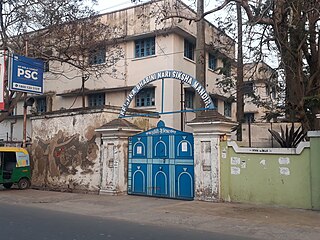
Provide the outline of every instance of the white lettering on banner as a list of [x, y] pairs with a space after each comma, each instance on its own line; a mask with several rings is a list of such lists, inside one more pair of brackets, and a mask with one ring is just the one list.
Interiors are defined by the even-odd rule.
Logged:
[[24, 90], [30, 90], [41, 93], [41, 89], [42, 91], [41, 87], [29, 85], [25, 84], [15, 83], [13, 87], [15, 88], [13, 89]]
[[25, 78], [29, 79], [38, 80], [38, 72], [33, 70], [33, 71], [29, 69], [25, 69], [20, 67], [16, 70], [18, 70], [17, 75], [19, 77], [23, 76]]
[[165, 78], [170, 78], [171, 76], [171, 72], [167, 71], [161, 71], [163, 72], [159, 72], [157, 73], [158, 79]]
[[148, 132], [146, 132], [146, 135], [153, 135], [168, 134], [176, 134], [176, 131], [172, 129], [160, 128], [156, 128], [158, 129], [154, 129]]
[[197, 81], [195, 81], [192, 83], [192, 87], [195, 89], [197, 89], [197, 88], [199, 84]]
[[196, 92], [198, 93], [205, 104], [205, 107], [210, 109], [214, 109], [215, 106], [214, 106], [210, 96], [206, 91], [204, 87], [195, 79], [189, 75], [180, 71], [171, 70], [167, 70], [165, 71], [161, 71], [150, 75], [141, 80], [131, 91], [127, 97], [121, 109], [119, 117], [124, 117], [128, 107], [136, 94], [145, 86], [150, 83], [157, 80], [169, 78], [179, 80], [184, 83], [188, 84], [195, 89]]
[[18, 77], [19, 77], [24, 74], [24, 69], [18, 68]]

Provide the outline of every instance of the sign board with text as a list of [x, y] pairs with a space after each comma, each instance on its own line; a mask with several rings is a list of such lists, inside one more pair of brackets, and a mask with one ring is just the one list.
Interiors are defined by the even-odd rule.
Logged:
[[10, 90], [15, 91], [38, 94], [43, 94], [43, 73], [44, 63], [42, 60], [30, 58], [13, 54], [12, 57], [11, 67], [10, 86]]
[[0, 110], [4, 110], [5, 109], [4, 96], [4, 84], [5, 80], [6, 62], [6, 52], [5, 50], [1, 50], [0, 53]]
[[[205, 108], [201, 110], [216, 109], [216, 107], [213, 103], [209, 93], [206, 90], [197, 80], [188, 74], [181, 71], [175, 70], [163, 70], [165, 71], [160, 71], [152, 74], [148, 76], [143, 79], [132, 89], [124, 103], [121, 109], [119, 116], [119, 118], [122, 118], [126, 116], [126, 112], [131, 102], [140, 90], [144, 88], [144, 87], [152, 82], [162, 79], [172, 79], [177, 80], [190, 85], [200, 97], [204, 103], [205, 107]], [[164, 98], [162, 95], [162, 99]]]

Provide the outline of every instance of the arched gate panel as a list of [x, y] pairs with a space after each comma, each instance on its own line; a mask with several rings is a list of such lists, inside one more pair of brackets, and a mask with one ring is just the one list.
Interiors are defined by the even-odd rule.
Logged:
[[192, 133], [182, 132], [165, 126], [164, 122], [160, 121], [157, 127], [129, 138], [128, 184], [128, 194], [142, 195], [173, 198], [193, 200], [194, 195], [194, 148], [193, 150], [194, 141]]

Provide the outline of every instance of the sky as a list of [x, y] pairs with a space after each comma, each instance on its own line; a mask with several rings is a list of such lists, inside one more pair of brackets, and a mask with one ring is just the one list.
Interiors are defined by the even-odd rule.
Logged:
[[[131, 0], [120, 0], [116, 1], [104, 0], [98, 0], [98, 5], [95, 9], [100, 12], [103, 13], [112, 11], [124, 8], [135, 5], [131, 3]], [[216, 0], [215, 1], [211, 0], [205, 0], [205, 5], [207, 8], [211, 8], [216, 5], [218, 1]], [[183, 2], [189, 3], [191, 2], [187, 0], [183, 0]], [[142, 2], [147, 2], [150, 0], [142, 0]]]
[[99, 6], [95, 7], [96, 10], [102, 13], [108, 12], [124, 8], [128, 7], [132, 5], [130, 0], [121, 0], [117, 1], [103, 0], [98, 0], [98, 5]]

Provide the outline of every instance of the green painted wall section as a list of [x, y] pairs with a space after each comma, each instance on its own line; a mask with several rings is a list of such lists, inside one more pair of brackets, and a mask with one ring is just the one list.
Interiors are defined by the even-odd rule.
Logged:
[[310, 160], [311, 170], [311, 191], [312, 205], [312, 209], [319, 210], [320, 210], [320, 131], [316, 132], [314, 132], [316, 136], [314, 136], [310, 137], [310, 142], [311, 156]]
[[[310, 148], [305, 148], [300, 155], [280, 154], [252, 153], [236, 153], [232, 147], [228, 147], [226, 142], [222, 142], [220, 147], [221, 153], [221, 194], [222, 200], [235, 202], [256, 203], [267, 204], [297, 208], [312, 209], [310, 174]], [[319, 194], [313, 197], [320, 198]], [[319, 182], [319, 178], [314, 180]]]

